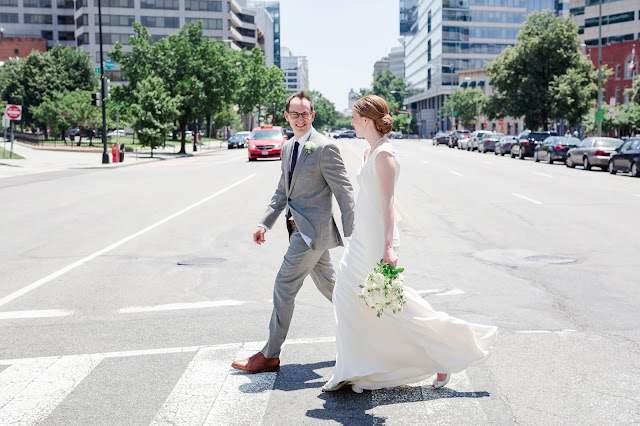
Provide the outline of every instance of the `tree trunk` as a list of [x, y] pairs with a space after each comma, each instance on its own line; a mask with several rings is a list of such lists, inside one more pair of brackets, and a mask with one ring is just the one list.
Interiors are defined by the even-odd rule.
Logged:
[[181, 120], [179, 123], [180, 124], [181, 140], [181, 148], [178, 154], [186, 154], [186, 122]]

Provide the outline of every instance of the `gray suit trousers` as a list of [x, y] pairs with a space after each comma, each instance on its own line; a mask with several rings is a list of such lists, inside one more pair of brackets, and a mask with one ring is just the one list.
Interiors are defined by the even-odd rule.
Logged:
[[275, 282], [273, 299], [274, 307], [269, 327], [269, 338], [266, 345], [261, 351], [264, 356], [268, 358], [279, 357], [281, 349], [288, 332], [293, 314], [295, 303], [295, 298], [302, 285], [305, 278], [310, 274], [318, 290], [331, 302], [333, 290], [335, 284], [336, 276], [328, 250], [313, 250], [305, 242], [297, 227], [293, 226], [290, 236], [290, 244], [283, 261]]

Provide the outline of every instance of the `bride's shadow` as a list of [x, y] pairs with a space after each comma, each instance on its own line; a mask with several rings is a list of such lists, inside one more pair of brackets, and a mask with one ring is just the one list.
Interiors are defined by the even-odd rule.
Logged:
[[404, 386], [376, 391], [365, 391], [361, 394], [354, 393], [348, 385], [336, 392], [323, 393], [317, 397], [325, 401], [323, 409], [315, 409], [307, 411], [307, 417], [323, 420], [331, 420], [344, 425], [386, 425], [386, 419], [366, 412], [372, 409], [381, 406], [415, 402], [429, 404], [429, 402], [444, 398], [481, 398], [491, 396], [487, 391], [475, 392], [458, 392], [452, 389], [446, 388], [434, 391], [425, 387], [415, 386]]

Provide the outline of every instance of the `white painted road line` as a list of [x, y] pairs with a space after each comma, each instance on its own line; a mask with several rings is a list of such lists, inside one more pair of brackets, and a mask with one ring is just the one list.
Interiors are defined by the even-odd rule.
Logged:
[[576, 332], [578, 331], [574, 329], [552, 330], [547, 330], [538, 329], [534, 330], [522, 330], [515, 332], [518, 334], [536, 334], [555, 333], [571, 333]]
[[[211, 410], [203, 425], [225, 425], [234, 426], [239, 424], [246, 425], [257, 425], [262, 423], [277, 374], [276, 372], [272, 372], [256, 374], [249, 374], [239, 371], [233, 370], [229, 373], [229, 364], [227, 364], [226, 378]], [[236, 359], [243, 359], [254, 355], [256, 351], [243, 349], [236, 355]]]
[[109, 246], [79, 260], [23, 288], [0, 299], [0, 307], [33, 290], [86, 263], [97, 257], [102, 255], [132, 240], [190, 210], [243, 183], [257, 175], [255, 173], [243, 179], [175, 213], [125, 238]]
[[448, 296], [465, 294], [465, 292], [463, 290], [454, 288], [454, 289], [449, 290], [441, 293], [437, 293], [434, 295], [439, 296]]
[[512, 195], [523, 199], [533, 203], [535, 204], [542, 205], [542, 203], [541, 202], [527, 197], [516, 193], [512, 193]]
[[161, 426], [199, 425], [203, 424], [212, 408], [230, 370], [230, 364], [242, 346], [239, 344], [231, 348], [220, 349], [204, 348], [198, 351], [151, 424], [151, 426]]
[[228, 306], [236, 306], [249, 303], [245, 301], [229, 300], [221, 300], [219, 301], [208, 301], [188, 303], [177, 303], [160, 305], [150, 306], [135, 306], [118, 309], [116, 313], [138, 313], [149, 312], [166, 311], [177, 310], [198, 309]]
[[0, 375], [0, 424], [5, 425], [34, 425], [42, 422], [91, 371], [102, 361], [103, 357], [84, 355], [73, 355], [59, 358], [48, 365], [44, 362], [36, 362], [30, 365], [19, 365], [13, 366], [4, 371]]
[[0, 312], [0, 320], [13, 319], [36, 318], [44, 318], [61, 317], [73, 315], [74, 311], [68, 310], [31, 310], [29, 311], [16, 311]]
[[534, 172], [534, 174], [539, 175], [544, 177], [553, 178], [553, 176], [548, 174], [538, 172]]
[[464, 176], [464, 175], [458, 172], [454, 171], [450, 171], [450, 173], [455, 174], [453, 175], [462, 176], [460, 177]]

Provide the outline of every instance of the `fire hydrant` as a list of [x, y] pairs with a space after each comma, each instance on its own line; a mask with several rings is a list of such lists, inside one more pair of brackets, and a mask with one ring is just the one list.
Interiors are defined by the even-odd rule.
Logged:
[[112, 146], [112, 151], [113, 163], [117, 163], [120, 162], [120, 148], [118, 143], [117, 143]]

